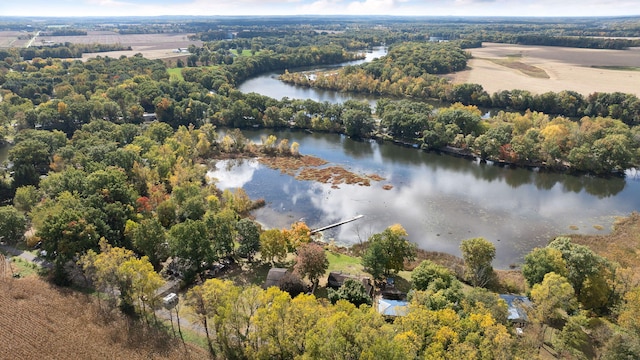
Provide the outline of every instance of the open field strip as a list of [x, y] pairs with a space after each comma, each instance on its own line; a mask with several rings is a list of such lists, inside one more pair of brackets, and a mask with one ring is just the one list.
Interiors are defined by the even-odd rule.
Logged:
[[[604, 50], [541, 46], [529, 46], [506, 44], [485, 43], [482, 48], [469, 49], [474, 58], [469, 61], [469, 70], [462, 71], [447, 77], [456, 83], [476, 83], [482, 85], [487, 92], [491, 93], [503, 90], [519, 89], [528, 90], [534, 93], [542, 93], [550, 91], [574, 90], [585, 95], [595, 92], [618, 92], [630, 93], [640, 96], [640, 72], [627, 69], [640, 67], [640, 48], [632, 48], [628, 50]], [[540, 69], [547, 74], [549, 78], [533, 77], [517, 69], [498, 64], [508, 58], [523, 64]]]

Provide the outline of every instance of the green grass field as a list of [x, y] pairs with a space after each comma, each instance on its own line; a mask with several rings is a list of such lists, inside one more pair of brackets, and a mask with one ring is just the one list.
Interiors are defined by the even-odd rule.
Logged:
[[181, 72], [182, 68], [169, 68], [168, 67], [167, 72], [169, 75], [171, 80], [179, 80], [183, 81], [184, 79]]
[[329, 251], [326, 251], [327, 257], [329, 261], [329, 267], [326, 273], [328, 275], [329, 272], [336, 271], [343, 271], [341, 272], [357, 275], [361, 274], [365, 274], [364, 269], [361, 263], [361, 259], [358, 257], [354, 257], [342, 254]]

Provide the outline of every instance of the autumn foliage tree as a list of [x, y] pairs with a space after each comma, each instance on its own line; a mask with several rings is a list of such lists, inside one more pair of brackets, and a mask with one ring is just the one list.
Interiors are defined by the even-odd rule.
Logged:
[[308, 243], [301, 246], [297, 249], [297, 254], [296, 263], [294, 267], [294, 271], [303, 277], [307, 276], [312, 283], [312, 293], [314, 292], [318, 284], [319, 279], [326, 271], [329, 265], [329, 263], [324, 249], [320, 246], [314, 243]]
[[288, 244], [286, 236], [278, 229], [270, 229], [263, 232], [260, 236], [260, 252], [263, 261], [268, 262], [281, 261], [287, 255]]
[[492, 280], [494, 275], [493, 268], [491, 264], [495, 256], [495, 246], [484, 238], [471, 238], [473, 239], [464, 240], [460, 247], [465, 264], [465, 277], [472, 285], [477, 286], [484, 287]]
[[293, 251], [302, 245], [310, 242], [311, 240], [310, 230], [308, 226], [303, 221], [299, 221], [292, 224], [291, 225], [290, 229], [283, 229], [282, 232], [286, 239], [288, 243], [289, 251]]

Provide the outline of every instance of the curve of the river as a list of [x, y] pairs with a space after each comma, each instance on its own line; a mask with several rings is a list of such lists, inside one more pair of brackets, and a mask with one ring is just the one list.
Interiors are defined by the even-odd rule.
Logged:
[[[381, 98], [371, 95], [348, 93], [343, 93], [335, 91], [318, 89], [292, 85], [283, 82], [277, 79], [283, 73], [283, 71], [266, 73], [247, 80], [238, 86], [238, 90], [245, 93], [254, 92], [277, 99], [281, 99], [285, 97], [291, 99], [310, 99], [319, 102], [342, 103], [348, 100], [366, 101], [374, 108], [375, 102]], [[342, 67], [348, 65], [357, 65], [384, 56], [387, 51], [387, 47], [375, 47], [370, 51], [365, 53], [365, 59], [339, 64], [331, 67], [311, 68], [305, 68], [306, 71], [316, 71], [336, 67]]]
[[[359, 174], [378, 174], [386, 179], [368, 186], [342, 185], [338, 188], [312, 181], [300, 181], [289, 175], [265, 167], [254, 160], [220, 161], [209, 174], [221, 189], [243, 187], [251, 198], [264, 198], [268, 205], [254, 212], [256, 219], [267, 227], [288, 228], [290, 224], [302, 218], [313, 229], [361, 214], [366, 216], [362, 219], [325, 232], [325, 239], [333, 239], [339, 244], [348, 245], [361, 241], [395, 223], [403, 224], [411, 239], [422, 249], [460, 255], [459, 246], [462, 240], [474, 237], [484, 237], [495, 244], [497, 251], [494, 267], [505, 268], [522, 261], [522, 257], [535, 247], [545, 246], [548, 241], [557, 235], [574, 233], [589, 234], [608, 232], [616, 216], [623, 216], [640, 209], [640, 181], [637, 174], [629, 172], [626, 178], [606, 178], [539, 172], [522, 169], [511, 169], [374, 141], [356, 141], [337, 134], [311, 134], [304, 132], [280, 131], [276, 136], [298, 142], [302, 153], [316, 156]], [[255, 142], [274, 131], [246, 131], [247, 136]], [[389, 190], [383, 190], [384, 185], [394, 186]]]

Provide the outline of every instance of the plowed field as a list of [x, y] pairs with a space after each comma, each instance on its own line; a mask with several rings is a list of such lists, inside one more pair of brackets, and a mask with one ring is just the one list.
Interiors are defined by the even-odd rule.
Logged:
[[152, 331], [138, 323], [130, 323], [117, 312], [106, 315], [99, 310], [95, 297], [70, 290], [57, 288], [36, 277], [29, 277], [21, 279], [0, 279], [0, 359], [207, 359], [207, 354], [202, 349], [189, 347], [187, 351], [177, 339], [171, 338], [162, 333]]

